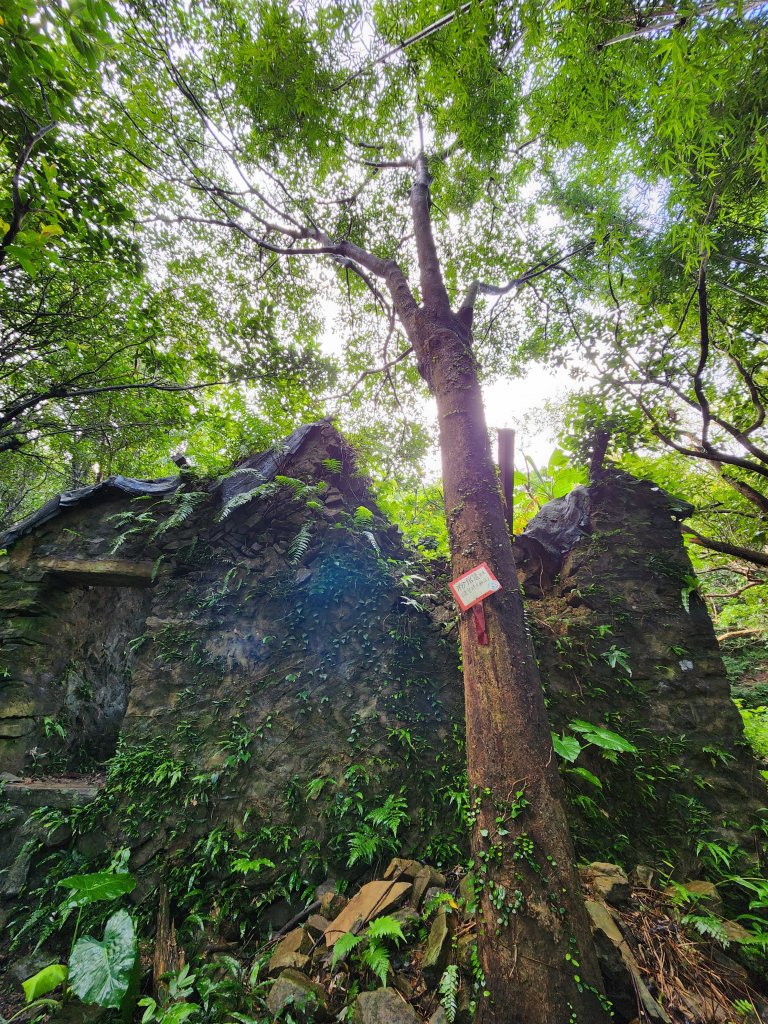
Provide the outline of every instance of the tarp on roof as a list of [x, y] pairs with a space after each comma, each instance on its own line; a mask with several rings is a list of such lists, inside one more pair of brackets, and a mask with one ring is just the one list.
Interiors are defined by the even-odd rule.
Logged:
[[132, 496], [160, 496], [171, 493], [177, 489], [181, 481], [179, 476], [162, 478], [155, 480], [140, 480], [115, 474], [96, 484], [65, 492], [51, 499], [28, 517], [15, 524], [0, 535], [0, 548], [9, 548], [19, 539], [64, 512], [81, 505], [96, 504], [126, 494]]
[[589, 532], [590, 512], [590, 501], [589, 488], [579, 484], [565, 497], [552, 500], [545, 504], [524, 529], [522, 536], [536, 540], [558, 561], [579, 542], [582, 536]]
[[[0, 548], [9, 548], [21, 538], [66, 511], [86, 504], [98, 504], [124, 495], [135, 496], [162, 496], [174, 492], [182, 482], [181, 475], [153, 480], [141, 480], [115, 474], [99, 483], [65, 492], [51, 499], [28, 517], [15, 524], [0, 535]], [[279, 474], [291, 456], [295, 456], [314, 430], [330, 425], [330, 419], [300, 426], [289, 435], [266, 451], [247, 458], [215, 487], [222, 504], [226, 504], [232, 497], [268, 481]]]

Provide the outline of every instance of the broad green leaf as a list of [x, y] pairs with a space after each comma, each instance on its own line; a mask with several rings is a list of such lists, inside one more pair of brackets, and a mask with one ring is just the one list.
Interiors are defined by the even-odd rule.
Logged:
[[589, 771], [581, 766], [576, 767], [568, 770], [569, 774], [577, 775], [599, 788], [602, 788], [602, 783], [599, 778]]
[[175, 1004], [163, 1011], [162, 1018], [162, 1024], [180, 1024], [199, 1011], [200, 1007], [197, 1003], [182, 1002]]
[[83, 1003], [118, 1009], [128, 991], [137, 954], [137, 941], [133, 918], [122, 909], [110, 917], [106, 924], [103, 941], [87, 935], [77, 940], [72, 950], [69, 967], [69, 980], [73, 991]]
[[68, 972], [67, 965], [54, 964], [46, 967], [22, 983], [27, 1004], [54, 990], [66, 980]]
[[637, 747], [619, 735], [603, 726], [597, 725], [580, 720], [575, 720], [568, 723], [571, 729], [582, 734], [587, 742], [604, 749], [621, 752], [637, 753]]
[[119, 874], [103, 872], [93, 874], [70, 876], [59, 881], [58, 885], [65, 887], [71, 890], [73, 894], [73, 899], [78, 906], [83, 906], [102, 900], [112, 900], [131, 892], [135, 888], [136, 880], [132, 875], [125, 873]]
[[563, 736], [562, 737], [552, 732], [552, 743], [556, 754], [569, 762], [574, 762], [578, 757], [582, 749], [581, 745], [575, 737]]

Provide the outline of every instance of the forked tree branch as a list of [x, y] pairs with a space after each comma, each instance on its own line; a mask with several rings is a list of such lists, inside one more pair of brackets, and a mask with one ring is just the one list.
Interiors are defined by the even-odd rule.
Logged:
[[512, 279], [502, 286], [497, 286], [477, 280], [470, 285], [465, 294], [458, 312], [461, 319], [467, 326], [471, 326], [476, 302], [480, 295], [502, 296], [553, 270], [561, 268], [563, 264], [573, 257], [594, 249], [596, 245], [595, 240], [591, 240], [552, 261], [540, 261], [519, 277]]
[[346, 391], [334, 396], [329, 400], [349, 398], [363, 381], [369, 377], [381, 374], [388, 375], [393, 367], [399, 364], [413, 352], [413, 347], [409, 346], [394, 358], [377, 367], [363, 371], [360, 374], [350, 387]]
[[426, 158], [423, 152], [417, 156], [415, 163], [415, 177], [411, 188], [410, 199], [421, 285], [422, 300], [426, 306], [440, 313], [448, 313], [450, 309], [450, 302], [443, 278], [434, 238], [430, 212], [430, 185], [431, 179]]

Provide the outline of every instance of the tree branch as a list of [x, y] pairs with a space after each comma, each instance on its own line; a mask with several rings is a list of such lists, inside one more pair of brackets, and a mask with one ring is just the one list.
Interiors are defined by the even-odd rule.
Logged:
[[15, 240], [21, 228], [23, 220], [31, 208], [31, 200], [22, 201], [21, 196], [21, 177], [25, 167], [35, 147], [42, 138], [56, 127], [57, 122], [53, 121], [39, 129], [30, 137], [22, 150], [16, 163], [12, 181], [12, 214], [8, 229], [0, 240], [0, 265], [4, 261], [7, 249]]
[[477, 298], [482, 294], [497, 296], [502, 296], [547, 273], [552, 270], [560, 268], [562, 264], [573, 257], [595, 248], [596, 242], [592, 240], [550, 262], [541, 261], [518, 278], [511, 279], [508, 283], [502, 286], [496, 286], [476, 280], [468, 288], [459, 310], [459, 315], [471, 325], [472, 315]]
[[420, 276], [423, 303], [437, 313], [450, 313], [450, 304], [441, 269], [433, 234], [430, 212], [430, 199], [429, 188], [431, 180], [425, 155], [422, 151], [417, 157], [415, 163], [415, 179], [410, 190], [410, 200]]
[[410, 346], [400, 353], [393, 359], [376, 368], [363, 371], [354, 382], [349, 389], [335, 396], [331, 396], [330, 400], [348, 398], [366, 378], [383, 373], [388, 374], [391, 369], [409, 356], [413, 351], [413, 347]]
[[703, 536], [689, 526], [682, 526], [683, 533], [691, 537], [694, 543], [716, 552], [732, 556], [762, 567], [768, 567], [768, 554], [744, 547], [717, 541]]
[[713, 464], [716, 468], [721, 479], [729, 486], [740, 494], [760, 510], [763, 514], [768, 515], [768, 498], [755, 488], [737, 478], [732, 476], [725, 471], [723, 466], [716, 462]]
[[751, 627], [753, 628], [748, 628], [733, 630], [720, 635], [717, 638], [719, 642], [732, 638], [753, 635], [761, 634], [766, 632], [766, 627]]
[[399, 43], [379, 57], [365, 65], [364, 67], [350, 75], [338, 85], [332, 91], [337, 92], [344, 88], [350, 83], [411, 45], [426, 38], [454, 20], [458, 16], [467, 12], [473, 4], [469, 0], [456, 9], [443, 16]]
[[[653, 34], [657, 32], [671, 31], [682, 26], [691, 18], [705, 16], [710, 13], [721, 10], [721, 5], [717, 3], [707, 3], [694, 10], [676, 11], [671, 11], [659, 14], [658, 19], [649, 25], [639, 27], [629, 32], [601, 43], [597, 47], [598, 51], [612, 45]], [[763, 0], [752, 0], [752, 2], [746, 2], [740, 9], [742, 14], [763, 7]]]
[[708, 361], [710, 344], [708, 317], [708, 306], [706, 282], [706, 273], [707, 259], [705, 255], [701, 260], [697, 284], [698, 298], [700, 351], [699, 359], [693, 377], [693, 386], [700, 410], [702, 419], [701, 438], [702, 447], [707, 451], [710, 447], [708, 434], [711, 417], [709, 402], [703, 386], [702, 375]]

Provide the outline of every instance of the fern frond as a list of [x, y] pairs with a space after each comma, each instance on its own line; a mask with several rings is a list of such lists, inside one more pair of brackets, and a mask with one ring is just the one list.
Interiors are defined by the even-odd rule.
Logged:
[[405, 941], [405, 937], [400, 922], [390, 916], [385, 915], [376, 919], [369, 924], [368, 931], [369, 936], [374, 939], [392, 939], [396, 941], [402, 940]]
[[264, 497], [265, 493], [265, 485], [259, 485], [249, 490], [239, 493], [228, 500], [216, 518], [219, 521], [223, 521], [237, 509], [248, 503], [255, 498]]
[[366, 506], [358, 506], [353, 513], [353, 521], [356, 526], [360, 527], [369, 525], [374, 520], [374, 514]]
[[110, 516], [107, 521], [113, 524], [117, 528], [129, 524], [133, 524], [117, 537], [110, 550], [110, 554], [116, 553], [127, 541], [132, 536], [143, 533], [148, 528], [155, 525], [156, 521], [152, 512], [148, 510], [138, 514], [131, 511]]
[[457, 1013], [457, 1001], [459, 982], [459, 973], [457, 965], [449, 965], [445, 970], [440, 980], [438, 988], [441, 1004], [445, 1011], [449, 1024], [454, 1024]]
[[381, 807], [372, 809], [366, 816], [366, 821], [378, 826], [382, 826], [388, 829], [396, 836], [400, 826], [408, 818], [407, 811], [407, 800], [401, 795], [389, 794]]
[[348, 868], [360, 861], [370, 864], [378, 853], [382, 845], [381, 838], [369, 827], [364, 824], [361, 828], [351, 833], [348, 842], [350, 853], [347, 863]]
[[224, 474], [220, 479], [222, 481], [244, 476], [255, 476], [263, 480], [264, 473], [262, 469], [258, 469], [243, 467], [242, 468], [236, 467], [228, 473]]
[[176, 504], [176, 508], [168, 518], [158, 525], [150, 537], [154, 540], [169, 531], [182, 525], [192, 515], [195, 510], [207, 496], [207, 492], [191, 491], [178, 493], [170, 500]]
[[372, 940], [360, 957], [361, 963], [367, 967], [380, 979], [382, 986], [386, 987], [388, 974], [390, 969], [390, 961], [389, 954], [385, 947], [379, 943]]
[[337, 961], [343, 957], [354, 948], [362, 941], [362, 937], [356, 935], [351, 932], [346, 932], [337, 939], [333, 947], [333, 954], [331, 968], [335, 968]]
[[682, 919], [682, 923], [693, 927], [698, 933], [704, 937], [713, 939], [725, 948], [730, 945], [730, 941], [724, 929], [721, 921], [712, 915], [705, 915], [687, 914]]
[[302, 561], [308, 550], [312, 535], [313, 524], [308, 521], [303, 524], [298, 532], [291, 542], [288, 551], [288, 561], [291, 566], [295, 566]]

